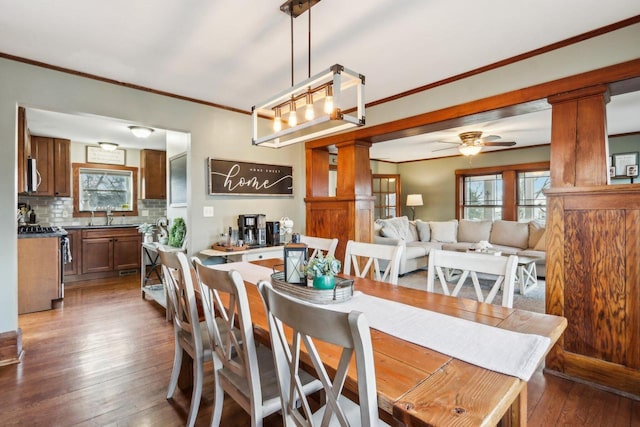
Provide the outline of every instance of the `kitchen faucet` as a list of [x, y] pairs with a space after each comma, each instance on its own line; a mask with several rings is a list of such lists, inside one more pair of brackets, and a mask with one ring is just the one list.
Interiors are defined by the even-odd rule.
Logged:
[[91, 215], [88, 226], [93, 226], [94, 216], [94, 211], [92, 208], [90, 212]]
[[105, 225], [111, 225], [113, 220], [113, 215], [111, 206], [107, 206], [106, 214], [107, 220], [107, 224]]

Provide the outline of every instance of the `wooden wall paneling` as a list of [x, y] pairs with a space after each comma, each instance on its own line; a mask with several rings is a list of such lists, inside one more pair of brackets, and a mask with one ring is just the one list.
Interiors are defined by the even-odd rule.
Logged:
[[582, 186], [597, 185], [609, 185], [608, 161], [608, 140], [606, 126], [606, 105], [609, 101], [609, 92], [603, 85], [600, 93], [578, 100], [578, 118], [580, 122], [577, 143], [577, 148], [580, 152], [579, 159], [576, 169], [576, 185]]
[[329, 182], [329, 152], [325, 149], [306, 149], [306, 193], [307, 197], [327, 197], [329, 194], [329, 190], [328, 186]]
[[357, 196], [371, 196], [372, 192], [372, 187], [369, 151], [372, 143], [354, 140], [337, 145], [338, 149], [338, 160], [337, 171], [338, 175], [337, 190], [337, 196], [342, 197]]
[[[546, 248], [547, 252], [546, 271], [546, 293], [545, 297], [546, 313], [561, 316], [565, 316], [564, 309], [564, 294], [565, 290], [564, 271], [564, 213], [563, 198], [547, 194], [547, 203], [548, 215], [546, 227]], [[564, 372], [564, 345], [565, 333], [551, 350], [546, 359], [546, 367], [555, 371]]]
[[625, 257], [626, 261], [626, 274], [627, 286], [625, 286], [627, 306], [627, 326], [626, 330], [628, 342], [626, 354], [627, 358], [626, 363], [627, 366], [640, 370], [640, 332], [640, 219], [640, 209], [631, 209], [626, 211], [626, 252]]
[[517, 187], [516, 172], [513, 170], [503, 171], [503, 213], [502, 220], [518, 221], [516, 203], [517, 205]]

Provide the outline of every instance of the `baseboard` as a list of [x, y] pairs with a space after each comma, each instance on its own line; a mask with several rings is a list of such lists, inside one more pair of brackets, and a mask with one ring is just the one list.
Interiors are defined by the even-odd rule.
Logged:
[[15, 331], [0, 333], [0, 366], [19, 363], [23, 355], [22, 344], [22, 333], [20, 327]]

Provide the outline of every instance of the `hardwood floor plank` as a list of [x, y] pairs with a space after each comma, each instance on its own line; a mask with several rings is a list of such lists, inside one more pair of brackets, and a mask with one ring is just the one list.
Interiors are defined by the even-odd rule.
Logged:
[[[186, 421], [191, 398], [190, 393], [177, 390], [172, 400], [165, 398], [172, 365], [174, 348], [172, 324], [165, 321], [164, 310], [153, 301], [143, 300], [140, 295], [139, 275], [74, 283], [74, 287], [66, 290], [64, 303], [58, 309], [19, 316], [19, 325], [22, 329], [25, 354], [21, 363], [0, 367], [0, 425], [57, 426], [183, 426]], [[577, 425], [640, 426], [640, 402], [632, 400], [543, 373], [538, 369], [528, 385], [528, 422], [530, 426]], [[213, 383], [212, 368], [209, 363], [205, 368], [203, 395], [196, 426], [209, 426], [213, 401]], [[221, 426], [248, 426], [250, 418], [232, 399], [225, 397]], [[277, 413], [265, 420], [265, 427], [281, 427], [283, 422]], [[402, 369], [386, 365], [381, 362], [380, 369]], [[405, 350], [415, 352], [419, 361], [419, 349], [411, 347]], [[412, 368], [428, 369], [425, 365]], [[390, 353], [399, 349], [389, 348]]]

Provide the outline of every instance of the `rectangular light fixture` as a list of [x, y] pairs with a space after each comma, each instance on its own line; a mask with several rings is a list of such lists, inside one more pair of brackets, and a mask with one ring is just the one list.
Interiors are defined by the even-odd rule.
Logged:
[[276, 148], [317, 138], [365, 124], [364, 97], [364, 89], [365, 77], [336, 63], [326, 71], [319, 73], [263, 102], [252, 107], [252, 144]]

